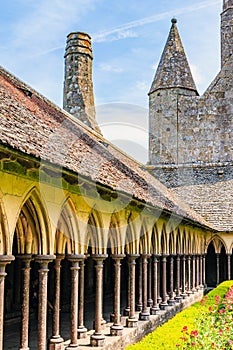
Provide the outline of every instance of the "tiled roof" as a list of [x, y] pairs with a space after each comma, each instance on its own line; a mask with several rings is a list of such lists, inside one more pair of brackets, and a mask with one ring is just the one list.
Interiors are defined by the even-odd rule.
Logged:
[[97, 133], [87, 127], [79, 121], [10, 74], [0, 67], [0, 109], [1, 113], [0, 132], [0, 139], [2, 143], [31, 156], [56, 164], [115, 190], [125, 193], [141, 201], [183, 217], [205, 226], [211, 227], [204, 219], [182, 202], [178, 201], [176, 195], [157, 180], [144, 169], [142, 165], [125, 154]]
[[229, 180], [227, 181], [221, 181], [211, 184], [206, 183], [198, 185], [177, 187], [174, 191], [176, 192], [180, 199], [185, 201], [198, 213], [203, 216], [203, 218], [210, 222], [215, 229], [221, 232], [229, 231], [233, 231], [233, 180]]

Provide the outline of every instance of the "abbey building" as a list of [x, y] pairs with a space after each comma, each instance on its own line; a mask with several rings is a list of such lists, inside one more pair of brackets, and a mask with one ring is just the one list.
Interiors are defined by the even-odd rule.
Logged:
[[162, 312], [175, 312], [186, 305], [188, 300], [196, 300], [201, 297], [205, 288], [212, 288], [222, 281], [233, 277], [232, 164], [232, 143], [233, 139], [232, 118], [233, 64], [233, 0], [223, 1], [223, 11], [221, 15], [221, 70], [202, 97], [198, 95], [178, 31], [176, 20], [172, 20], [171, 30], [149, 93], [150, 124], [149, 164], [143, 166], [129, 157], [103, 137], [95, 118], [95, 108], [92, 78], [92, 52], [90, 35], [77, 32], [68, 34], [65, 55], [64, 108], [60, 108], [5, 70], [0, 68], [0, 266], [0, 349], [41, 350], [76, 349], [109, 345], [109, 338], [118, 342], [115, 348], [124, 348], [124, 337], [129, 329], [148, 330], [143, 326], [149, 319], [154, 326]]

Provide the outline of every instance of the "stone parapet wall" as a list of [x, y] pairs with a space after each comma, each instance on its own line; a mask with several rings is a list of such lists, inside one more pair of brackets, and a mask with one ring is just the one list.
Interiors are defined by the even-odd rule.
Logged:
[[233, 164], [220, 164], [212, 164], [204, 166], [200, 165], [185, 165], [177, 167], [178, 166], [147, 166], [147, 170], [149, 171], [165, 185], [170, 188], [182, 186], [192, 186], [210, 184], [221, 183], [225, 181], [231, 181], [233, 178]]

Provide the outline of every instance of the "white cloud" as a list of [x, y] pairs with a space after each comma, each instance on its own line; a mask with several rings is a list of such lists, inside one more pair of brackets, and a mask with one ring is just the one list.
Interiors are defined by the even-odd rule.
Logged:
[[110, 42], [120, 40], [122, 39], [135, 38], [139, 36], [134, 32], [130, 30], [121, 30], [114, 33], [108, 33], [110, 34], [106, 36], [105, 32], [97, 34], [93, 36], [93, 41], [98, 42], [104, 42], [108, 41]]
[[102, 63], [98, 65], [99, 69], [103, 71], [108, 72], [120, 73], [124, 71], [123, 68], [117, 65], [113, 65], [108, 63]]
[[114, 39], [117, 40], [122, 39], [122, 38], [119, 34], [123, 32], [131, 30], [132, 28], [136, 28], [147, 24], [156, 22], [169, 17], [169, 18], [185, 13], [187, 13], [199, 10], [216, 4], [219, 4], [219, 0], [207, 0], [205, 1], [198, 2], [196, 3], [179, 9], [175, 9], [154, 15], [150, 16], [137, 20], [126, 23], [121, 26], [101, 33], [97, 33], [97, 34], [93, 36], [93, 39], [98, 42], [109, 41], [109, 37], [110, 37], [110, 39], [113, 34], [117, 38], [117, 34], [119, 39]]

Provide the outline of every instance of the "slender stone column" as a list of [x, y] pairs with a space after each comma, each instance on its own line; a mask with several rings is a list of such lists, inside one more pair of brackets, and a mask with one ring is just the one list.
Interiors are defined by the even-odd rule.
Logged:
[[154, 282], [153, 287], [153, 304], [151, 310], [150, 310], [152, 315], [153, 315], [157, 314], [160, 309], [157, 302], [158, 296], [158, 261], [159, 255], [153, 255], [153, 278]]
[[167, 256], [169, 255], [164, 255], [166, 254], [162, 255], [162, 269], [163, 273], [162, 278], [162, 304], [161, 302], [160, 307], [162, 310], [166, 310], [168, 308], [167, 297]]
[[80, 276], [79, 279], [80, 277], [79, 283], [80, 281], [79, 296], [79, 301], [78, 320], [78, 331], [77, 329], [78, 335], [78, 339], [82, 339], [87, 337], [87, 329], [84, 325], [84, 270], [85, 266], [84, 259], [85, 259], [89, 256], [84, 255], [86, 256], [84, 258], [80, 260], [80, 273], [79, 271]]
[[152, 255], [148, 254], [143, 254], [142, 257], [143, 275], [143, 308], [139, 315], [139, 319], [144, 321], [149, 320], [150, 314], [150, 313], [147, 306], [147, 301], [148, 303], [147, 297], [148, 279], [148, 271], [147, 267], [148, 263], [148, 258]]
[[78, 349], [78, 337], [77, 333], [78, 325], [78, 302], [79, 280], [79, 275], [80, 265], [79, 267], [80, 261], [82, 261], [85, 257], [85, 255], [82, 255], [70, 254], [66, 256], [67, 258], [71, 263], [71, 268], [70, 266], [71, 274], [71, 286], [70, 317], [70, 336], [71, 340], [70, 343], [65, 349], [69, 350]]
[[148, 261], [148, 299], [147, 303], [149, 308], [151, 308], [153, 304], [152, 295], [152, 261], [151, 256]]
[[220, 260], [219, 262], [220, 258], [220, 254], [218, 253], [216, 253], [216, 258], [217, 262], [216, 266], [217, 265], [216, 267], [217, 271], [217, 286], [219, 285], [220, 281]]
[[168, 304], [170, 305], [174, 305], [176, 301], [175, 302], [174, 295], [174, 255], [171, 254], [170, 257], [170, 285], [169, 300]]
[[190, 254], [187, 258], [188, 275], [188, 287], [187, 294], [190, 295], [192, 294], [191, 287], [191, 257]]
[[200, 288], [200, 256], [198, 255], [196, 255], [196, 290], [199, 290]]
[[38, 255], [35, 257], [35, 261], [39, 263], [39, 271], [38, 269], [39, 277], [39, 285], [38, 308], [38, 333], [37, 346], [37, 350], [46, 350], [47, 348], [47, 338], [46, 334], [47, 330], [47, 292], [48, 274], [49, 270], [48, 267], [48, 263], [53, 261], [56, 257], [55, 255]]
[[138, 320], [135, 315], [135, 268], [136, 262], [135, 260], [141, 255], [137, 254], [129, 254], [128, 257], [129, 272], [130, 288], [130, 311], [129, 316], [126, 321], [126, 326], [132, 328], [132, 327], [136, 327], [138, 323]]
[[206, 287], [206, 257], [204, 253], [203, 258], [203, 283], [205, 289]]
[[127, 294], [127, 305], [124, 309], [124, 316], [129, 316], [130, 310], [130, 276], [129, 267], [129, 263], [128, 266], [128, 279]]
[[227, 272], [227, 276], [228, 280], [231, 280], [231, 254], [227, 254], [227, 266], [228, 264]]
[[161, 285], [161, 256], [159, 255], [157, 255], [158, 260], [157, 267], [158, 273], [157, 288], [158, 286], [157, 291], [157, 296], [158, 294], [157, 301], [158, 304], [159, 306], [162, 301], [161, 294], [161, 287], [160, 289]]
[[142, 303], [142, 257], [140, 257], [139, 262], [139, 269], [138, 286], [138, 293], [139, 291], [138, 302], [136, 308], [137, 311], [142, 311], [143, 304]]
[[18, 256], [23, 262], [24, 263], [24, 267], [22, 268], [23, 274], [23, 282], [22, 303], [22, 308], [21, 306], [22, 311], [21, 332], [21, 339], [20, 346], [19, 350], [29, 350], [29, 336], [28, 338], [29, 332], [29, 309], [30, 287], [30, 269], [31, 271], [30, 264], [32, 259], [32, 255], [21, 255], [23, 256]]
[[61, 350], [63, 349], [62, 345], [64, 341], [62, 337], [60, 335], [60, 292], [61, 280], [60, 276], [61, 268], [61, 260], [65, 258], [65, 255], [57, 254], [56, 256], [54, 268], [55, 270], [55, 287], [54, 304], [53, 321], [52, 336], [49, 341], [49, 350]]
[[182, 291], [181, 296], [183, 299], [187, 298], [186, 287], [186, 257], [184, 254], [182, 257]]
[[5, 271], [6, 265], [12, 262], [15, 258], [14, 256], [8, 255], [0, 255], [0, 350], [3, 350], [3, 337], [4, 317], [4, 295], [5, 281], [5, 277], [7, 274]]
[[109, 256], [106, 254], [95, 254], [91, 256], [95, 261], [96, 263], [95, 267], [96, 271], [96, 290], [95, 311], [95, 331], [93, 335], [91, 335], [90, 340], [91, 346], [97, 347], [98, 346], [103, 346], [105, 341], [105, 337], [102, 333], [102, 315], [103, 293], [103, 261]]
[[117, 255], [113, 254], [111, 259], [114, 259], [115, 263], [114, 265], [115, 269], [115, 273], [114, 292], [114, 315], [113, 324], [110, 329], [110, 334], [113, 336], [119, 336], [123, 334], [123, 326], [121, 325], [120, 304], [120, 293], [121, 287], [120, 289], [121, 283], [120, 285], [121, 279], [121, 260], [126, 256], [123, 254], [119, 254]]
[[196, 258], [196, 289], [199, 290], [200, 288], [199, 284], [200, 278], [199, 280], [200, 274], [199, 276], [200, 272], [200, 264], [199, 255], [197, 255]]
[[177, 303], [181, 302], [182, 296], [181, 298], [180, 291], [180, 256], [178, 253], [176, 259], [177, 266], [176, 283], [176, 295], [175, 299]]
[[194, 294], [197, 290], [196, 289], [196, 256], [193, 255], [192, 260], [192, 291]]
[[200, 288], [203, 289], [203, 257], [204, 256], [200, 255], [199, 260], [199, 274], [200, 280], [199, 278]]

